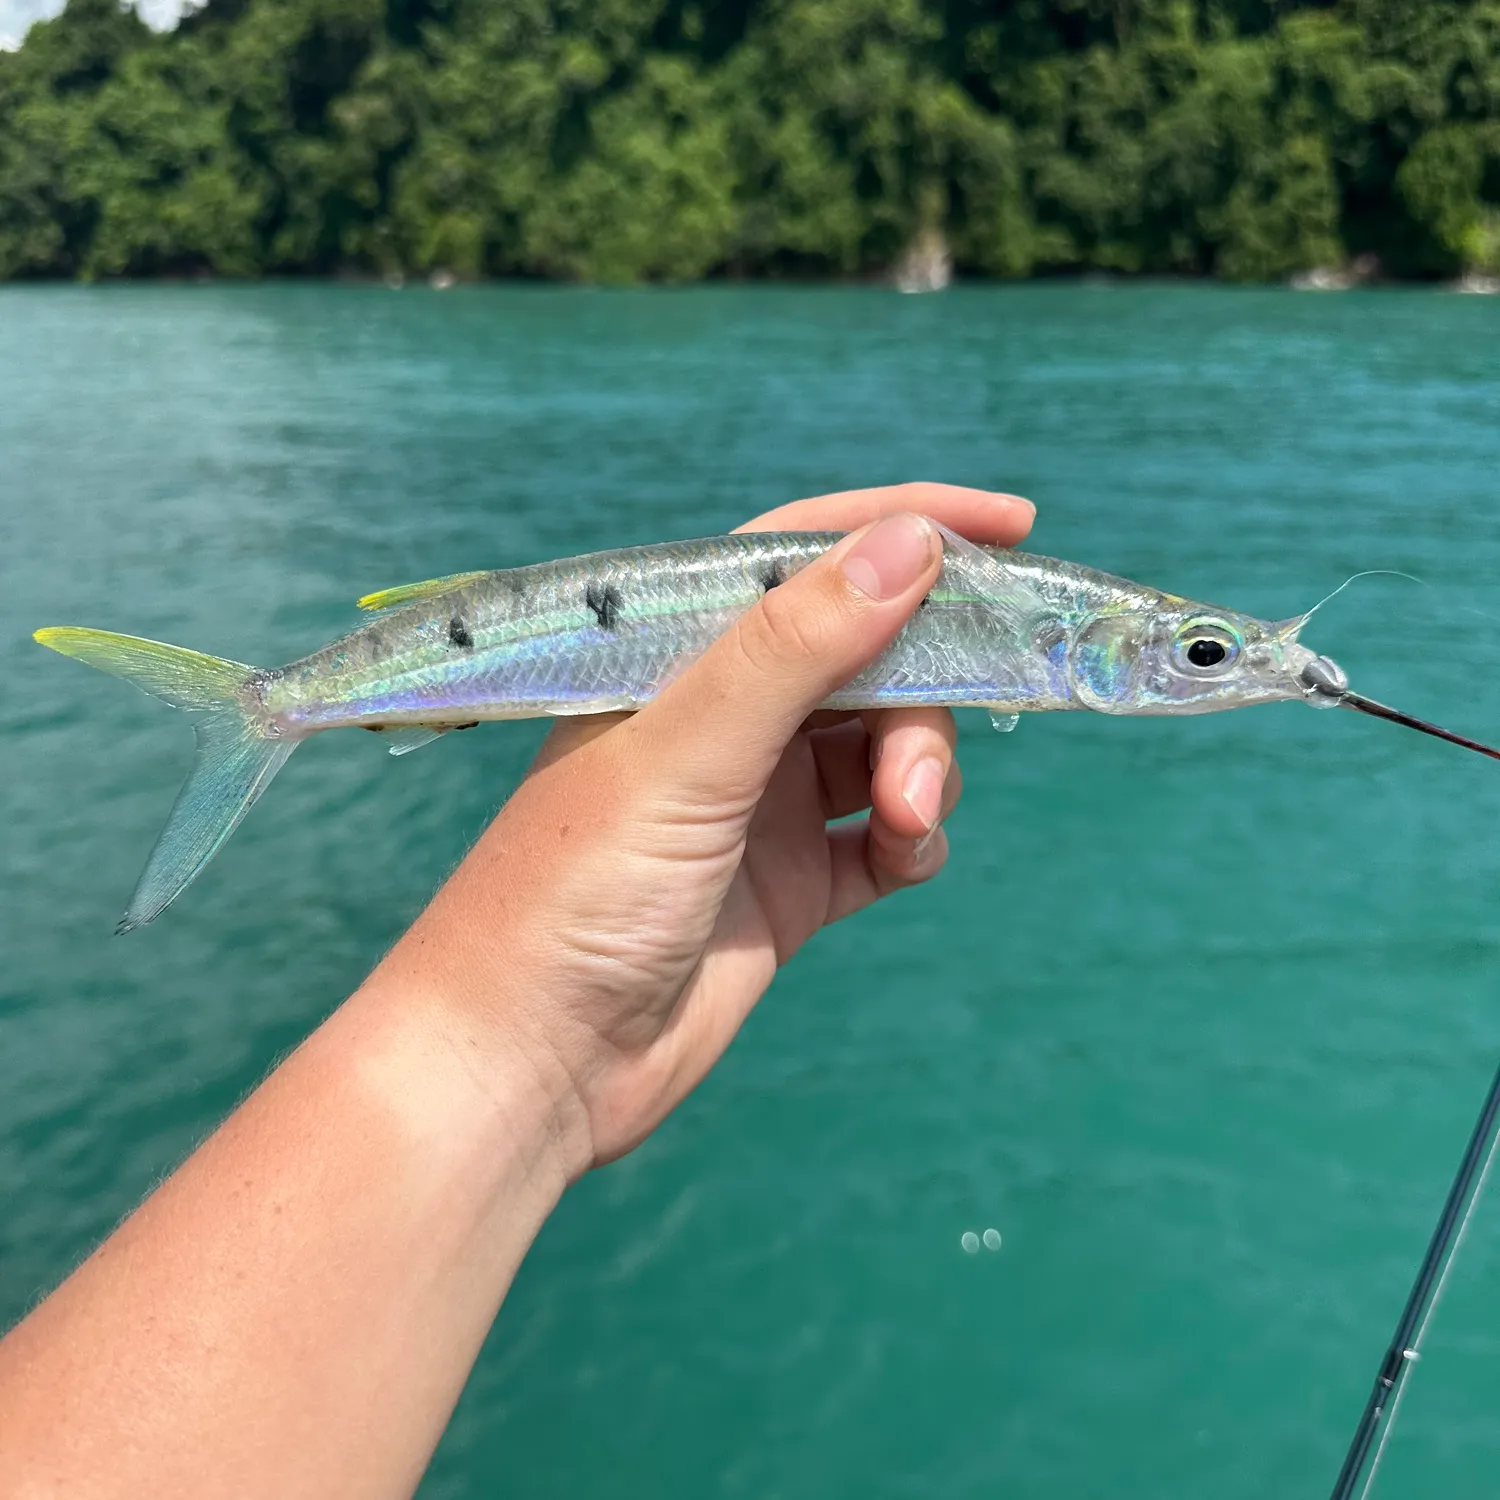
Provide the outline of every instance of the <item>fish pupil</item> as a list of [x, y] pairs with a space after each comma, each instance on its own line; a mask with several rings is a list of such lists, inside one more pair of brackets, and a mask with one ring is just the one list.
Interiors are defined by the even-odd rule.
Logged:
[[1209, 639], [1197, 639], [1188, 646], [1186, 654], [1188, 661], [1196, 667], [1207, 668], [1220, 664], [1225, 658], [1227, 654], [1226, 648], [1219, 642]]

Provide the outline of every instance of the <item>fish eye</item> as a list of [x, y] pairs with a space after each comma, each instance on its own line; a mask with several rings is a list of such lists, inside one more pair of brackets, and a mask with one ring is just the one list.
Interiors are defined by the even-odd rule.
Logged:
[[1193, 674], [1211, 674], [1232, 664], [1239, 654], [1240, 642], [1237, 633], [1228, 627], [1212, 621], [1189, 621], [1179, 632], [1172, 648], [1173, 659], [1178, 667]]

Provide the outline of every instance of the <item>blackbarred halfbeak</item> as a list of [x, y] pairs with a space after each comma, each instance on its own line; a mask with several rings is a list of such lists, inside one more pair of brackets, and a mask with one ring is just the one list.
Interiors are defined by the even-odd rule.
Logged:
[[1317, 707], [1344, 707], [1411, 728], [1495, 759], [1500, 760], [1500, 750], [1404, 713], [1350, 690], [1343, 670], [1327, 657], [1317, 657], [1304, 667], [1300, 679], [1307, 691], [1308, 701]]

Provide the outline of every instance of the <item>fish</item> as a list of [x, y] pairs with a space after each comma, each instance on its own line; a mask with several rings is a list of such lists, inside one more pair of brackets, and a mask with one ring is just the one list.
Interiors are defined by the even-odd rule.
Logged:
[[[116, 931], [124, 933], [152, 921], [198, 876], [305, 738], [348, 726], [375, 731], [398, 756], [481, 721], [594, 714], [642, 708], [741, 615], [840, 540], [840, 532], [762, 532], [636, 546], [501, 570], [460, 573], [370, 593], [357, 602], [375, 618], [286, 667], [265, 669], [146, 639], [91, 628], [49, 627], [34, 632], [37, 643], [118, 677], [191, 716], [197, 738], [193, 763]], [[1012, 729], [1022, 713], [1081, 710], [1118, 715], [1202, 714], [1285, 700], [1358, 709], [1500, 759], [1499, 751], [1352, 693], [1342, 669], [1297, 639], [1311, 613], [1272, 622], [1162, 591], [1071, 562], [973, 543], [942, 526], [944, 553], [940, 576], [891, 646], [824, 705], [834, 711], [930, 705], [987, 708], [997, 729]]]

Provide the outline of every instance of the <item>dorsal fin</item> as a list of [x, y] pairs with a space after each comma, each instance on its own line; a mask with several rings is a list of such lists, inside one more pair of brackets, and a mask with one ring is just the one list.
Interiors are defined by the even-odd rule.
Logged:
[[381, 610], [421, 599], [437, 596], [485, 576], [484, 571], [455, 574], [395, 587], [365, 595], [358, 600], [358, 607], [367, 610]]

